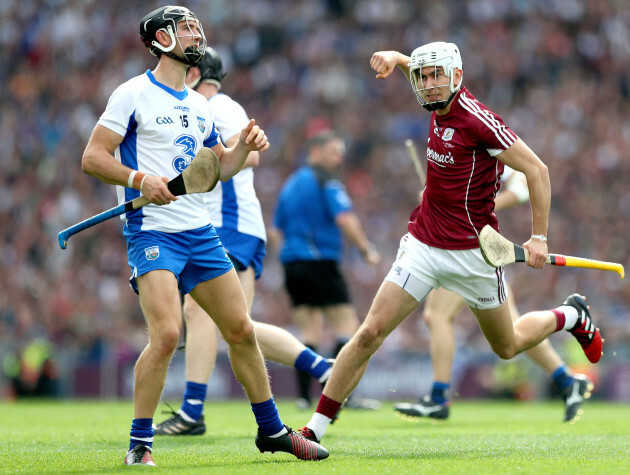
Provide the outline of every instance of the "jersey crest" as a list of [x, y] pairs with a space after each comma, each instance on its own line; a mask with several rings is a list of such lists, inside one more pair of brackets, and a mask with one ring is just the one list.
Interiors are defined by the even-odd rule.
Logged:
[[199, 117], [199, 116], [197, 117], [199, 130], [203, 133], [205, 133], [206, 127], [205, 120], [203, 117]]

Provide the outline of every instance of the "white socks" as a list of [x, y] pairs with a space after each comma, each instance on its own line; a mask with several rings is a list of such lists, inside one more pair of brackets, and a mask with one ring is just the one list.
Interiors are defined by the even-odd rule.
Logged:
[[268, 437], [273, 438], [277, 438], [287, 433], [288, 432], [286, 428], [287, 427], [283, 427], [281, 431]]
[[306, 426], [313, 431], [317, 439], [317, 440], [321, 440], [323, 437], [327, 428], [332, 420], [322, 414], [315, 412], [310, 420]]
[[557, 308], [557, 309], [565, 315], [565, 324], [563, 328], [565, 330], [570, 330], [576, 325], [578, 317], [578, 311], [574, 306], [563, 305]]

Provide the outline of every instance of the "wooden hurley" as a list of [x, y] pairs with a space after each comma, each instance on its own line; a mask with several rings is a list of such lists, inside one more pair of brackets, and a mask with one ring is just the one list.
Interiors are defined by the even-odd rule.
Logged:
[[[498, 267], [517, 262], [527, 262], [529, 258], [529, 251], [521, 246], [514, 244], [494, 230], [490, 225], [486, 225], [479, 234], [479, 241], [482, 254], [487, 263], [494, 267]], [[552, 265], [595, 269], [613, 271], [619, 275], [620, 279], [624, 279], [625, 273], [623, 265], [615, 263], [588, 259], [584, 258], [560, 255], [558, 254], [549, 254], [546, 263]]]

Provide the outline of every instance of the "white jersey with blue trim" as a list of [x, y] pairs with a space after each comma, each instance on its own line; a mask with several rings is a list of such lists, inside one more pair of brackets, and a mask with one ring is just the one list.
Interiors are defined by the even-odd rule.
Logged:
[[[226, 182], [219, 182], [214, 190], [205, 194], [205, 198], [212, 222], [215, 227], [234, 230], [241, 233], [257, 237], [266, 242], [266, 234], [261, 207], [254, 188], [254, 171], [251, 166], [242, 170]], [[226, 140], [240, 133], [250, 120], [242, 106], [225, 94], [220, 93], [210, 97], [209, 102], [218, 132]]]
[[[176, 91], [158, 82], [149, 69], [145, 74], [135, 77], [119, 86], [110, 97], [107, 106], [98, 123], [124, 137], [115, 151], [115, 156], [122, 164], [150, 175], [174, 178], [186, 168], [202, 146], [211, 147], [219, 143], [220, 136], [214, 125], [212, 114], [208, 107], [205, 97], [187, 87], [182, 91]], [[122, 216], [130, 231], [149, 230], [168, 232], [177, 232], [200, 228], [210, 223], [210, 218], [204, 203], [203, 194], [180, 195], [176, 201], [164, 206], [151, 204]], [[141, 195], [138, 190], [117, 186], [118, 203], [122, 204]]]

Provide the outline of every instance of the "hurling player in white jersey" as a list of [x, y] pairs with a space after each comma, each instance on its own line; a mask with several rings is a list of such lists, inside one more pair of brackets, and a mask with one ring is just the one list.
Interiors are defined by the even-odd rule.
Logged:
[[187, 8], [167, 5], [147, 14], [140, 23], [140, 38], [151, 53], [159, 58], [157, 67], [120, 85], [112, 95], [87, 144], [82, 161], [83, 171], [117, 187], [119, 203], [143, 194], [151, 203], [123, 216], [129, 263], [132, 270], [131, 285], [139, 294], [141, 307], [147, 323], [149, 340], [135, 366], [134, 411], [125, 465], [155, 465], [152, 456], [154, 413], [159, 402], [170, 360], [179, 340], [181, 325], [180, 293], [190, 294], [213, 319], [228, 343], [231, 363], [235, 375], [244, 388], [258, 424], [256, 443], [260, 451], [286, 451], [307, 460], [326, 458], [328, 451], [286, 428], [281, 420], [271, 394], [265, 364], [256, 340], [245, 297], [236, 273], [210, 221], [203, 195], [173, 196], [166, 184], [185, 169], [202, 146], [210, 147], [220, 160], [220, 180], [226, 181], [241, 169], [250, 152], [265, 151], [270, 147], [263, 130], [251, 119], [240, 132], [238, 140], [231, 148], [225, 148], [216, 129], [205, 97], [185, 86], [186, 69], [200, 62], [206, 47], [206, 39], [198, 18]]
[[357, 332], [338, 356], [315, 413], [301, 433], [311, 440], [320, 440], [345, 399], [359, 382], [372, 355], [391, 331], [421, 303], [432, 289], [443, 287], [462, 296], [473, 313], [494, 352], [505, 360], [532, 348], [556, 331], [568, 330], [575, 336], [590, 361], [596, 363], [602, 355], [602, 338], [592, 322], [585, 298], [577, 294], [570, 295], [559, 308], [530, 312], [512, 321], [503, 269], [488, 266], [479, 251], [478, 233], [487, 223], [498, 231], [494, 200], [505, 164], [525, 174], [529, 190], [532, 215], [532, 236], [523, 246], [530, 251], [528, 265], [536, 269], [543, 268], [548, 254], [546, 239], [551, 197], [548, 169], [535, 153], [502, 122], [501, 118], [475, 99], [463, 85], [463, 68], [459, 49], [452, 43], [436, 42], [417, 47], [410, 57], [393, 50], [373, 53], [370, 64], [377, 73], [376, 79], [386, 79], [398, 67], [409, 80], [417, 99], [424, 108], [432, 112], [427, 150], [427, 178], [421, 207], [407, 234], [401, 240], [398, 256], [376, 295], [366, 318]]
[[[415, 403], [400, 403], [393, 406], [398, 413], [413, 417], [428, 417], [436, 419], [448, 419], [450, 412], [450, 404], [449, 400], [451, 373], [456, 344], [453, 326], [454, 319], [466, 305], [464, 299], [456, 293], [443, 287], [432, 290], [426, 297], [422, 315], [430, 332], [430, 351], [433, 370], [433, 383], [431, 393], [422, 397]], [[585, 375], [573, 374], [554, 349], [548, 339], [546, 339], [526, 352], [529, 358], [550, 374], [552, 382], [565, 401], [564, 422], [575, 421], [579, 416], [582, 402], [591, 395], [593, 384]], [[506, 166], [501, 179], [501, 188], [495, 199], [495, 211], [510, 208], [529, 201], [529, 194], [525, 175]], [[509, 287], [508, 298], [512, 318], [517, 319], [519, 315], [513, 295]], [[419, 204], [410, 217], [410, 224], [414, 221], [419, 209]]]
[[[260, 204], [255, 192], [253, 167], [258, 166], [259, 154], [255, 151], [250, 153], [240, 172], [204, 196], [211, 220], [227, 253], [235, 267], [246, 298], [248, 308], [251, 312], [255, 291], [255, 281], [262, 273], [265, 251], [266, 233]], [[189, 294], [184, 299], [184, 316], [186, 323], [186, 384], [183, 403], [179, 411], [154, 427], [155, 435], [202, 435], [206, 430], [203, 412], [208, 382], [216, 361], [217, 343], [217, 327], [200, 306]], [[191, 67], [187, 75], [187, 84], [208, 99], [214, 118], [214, 123], [226, 146], [230, 147], [237, 143], [241, 129], [249, 122], [245, 110], [227, 95], [219, 92], [224, 75], [221, 58], [215, 50], [207, 46], [205, 54], [196, 67]], [[331, 372], [330, 364], [327, 359], [308, 348], [289, 332], [278, 327], [258, 322], [253, 322], [257, 341], [265, 358], [278, 363], [295, 367], [324, 383]]]

